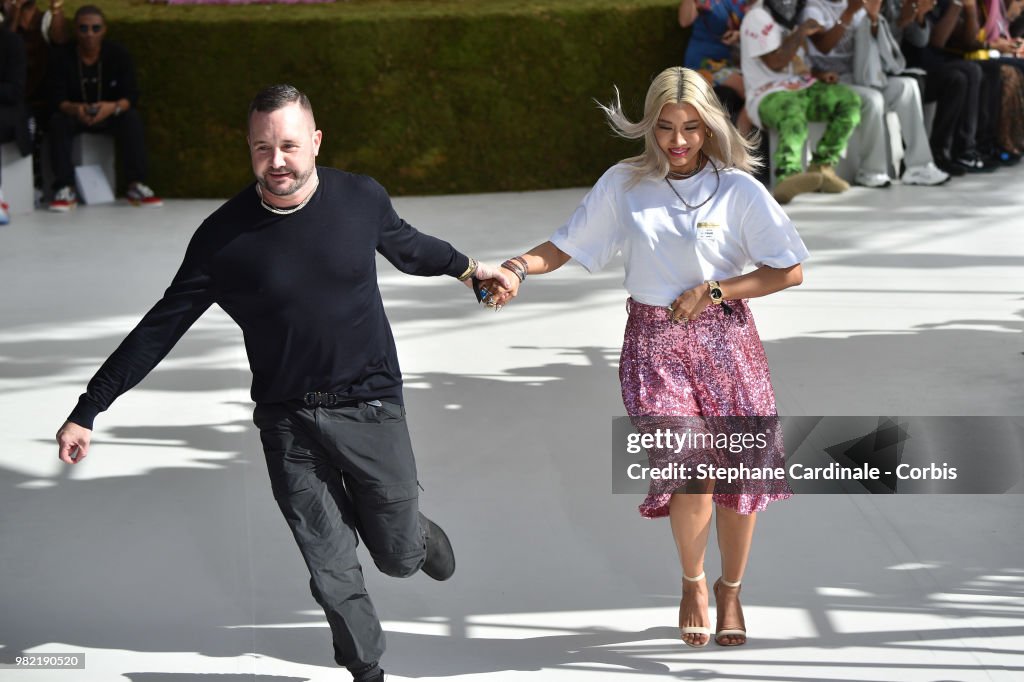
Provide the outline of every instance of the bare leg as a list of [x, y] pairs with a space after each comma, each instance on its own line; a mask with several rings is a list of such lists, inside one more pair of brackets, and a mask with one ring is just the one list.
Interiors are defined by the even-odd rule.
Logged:
[[[722, 562], [722, 581], [738, 584], [742, 579], [749, 556], [756, 520], [756, 514], [740, 514], [735, 511], [718, 506], [716, 517], [716, 526]], [[716, 631], [727, 629], [745, 629], [742, 609], [739, 599], [740, 585], [730, 586], [720, 581], [715, 584], [717, 620]], [[745, 643], [745, 637], [740, 635], [724, 635], [717, 640], [723, 645], [734, 646]]]
[[[703, 573], [703, 566], [709, 533], [713, 505], [710, 493], [674, 494], [670, 503], [669, 512], [672, 530], [684, 576], [697, 577]], [[679, 627], [708, 627], [708, 591], [706, 580], [693, 581], [683, 580], [683, 592], [679, 614]], [[681, 635], [682, 639], [692, 646], [702, 646], [710, 640], [707, 635], [692, 633]]]

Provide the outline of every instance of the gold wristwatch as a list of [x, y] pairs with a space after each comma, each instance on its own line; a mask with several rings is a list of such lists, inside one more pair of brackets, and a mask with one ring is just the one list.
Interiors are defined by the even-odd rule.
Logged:
[[711, 300], [716, 305], [722, 305], [724, 298], [723, 293], [719, 282], [715, 280], [707, 280], [706, 282]]

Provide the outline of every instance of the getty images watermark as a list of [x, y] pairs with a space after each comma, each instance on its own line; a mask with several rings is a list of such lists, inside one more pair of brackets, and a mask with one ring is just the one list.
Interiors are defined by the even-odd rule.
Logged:
[[638, 418], [619, 417], [613, 421], [612, 487], [614, 493], [702, 492], [713, 478], [715, 492], [728, 494], [779, 493], [1024, 493], [1024, 417], [686, 417], [652, 416]]

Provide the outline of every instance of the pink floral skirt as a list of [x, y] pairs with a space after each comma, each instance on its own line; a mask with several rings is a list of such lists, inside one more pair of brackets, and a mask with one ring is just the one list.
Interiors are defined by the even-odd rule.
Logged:
[[[627, 300], [628, 315], [619, 372], [624, 404], [636, 431], [643, 433], [674, 424], [676, 428], [699, 422], [711, 432], [736, 431], [741, 425], [773, 423], [777, 412], [765, 353], [746, 301], [727, 301], [733, 313], [727, 313], [721, 306], [709, 305], [696, 320], [685, 323], [672, 323], [667, 309]], [[660, 468], [672, 464], [696, 469], [698, 464], [736, 468], [759, 469], [785, 467], [781, 429], [768, 428], [765, 446], [732, 450], [727, 448], [686, 449], [681, 453], [671, 449], [647, 448], [650, 466]], [[730, 486], [716, 480], [713, 498], [715, 504], [746, 514], [763, 511], [770, 502], [792, 496], [788, 483], [784, 480], [746, 480]], [[667, 516], [672, 494], [681, 488], [678, 480], [652, 479], [648, 494], [638, 510], [647, 518]]]

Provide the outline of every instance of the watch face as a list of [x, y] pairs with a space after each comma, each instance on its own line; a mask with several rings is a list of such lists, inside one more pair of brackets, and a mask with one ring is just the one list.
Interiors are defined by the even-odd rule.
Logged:
[[713, 299], [717, 299], [722, 298], [723, 294], [721, 288], [713, 288], [710, 290], [710, 294]]

